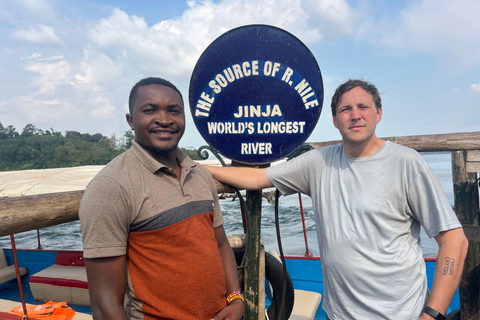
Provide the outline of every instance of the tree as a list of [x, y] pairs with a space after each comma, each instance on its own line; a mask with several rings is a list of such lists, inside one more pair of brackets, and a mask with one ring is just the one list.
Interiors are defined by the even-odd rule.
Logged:
[[0, 121], [0, 140], [3, 139], [18, 137], [19, 135], [15, 128], [11, 125], [7, 126], [9, 127], [4, 127]]
[[127, 131], [125, 131], [123, 138], [123, 142], [121, 146], [121, 148], [122, 150], [126, 150], [130, 148], [132, 145], [132, 141], [135, 137], [133, 132], [129, 130]]
[[25, 137], [29, 137], [33, 135], [43, 135], [43, 131], [39, 129], [38, 129], [32, 124], [27, 124], [24, 128], [20, 136]]
[[[68, 167], [84, 165], [104, 165], [123, 152], [131, 147], [134, 134], [131, 130], [127, 131], [119, 138], [113, 133], [109, 138], [98, 133], [94, 134], [82, 133], [75, 131], [66, 131], [64, 135], [52, 129], [44, 131], [31, 124], [27, 124], [19, 135], [13, 126], [4, 127], [0, 122], [0, 171], [36, 169]], [[196, 148], [180, 148], [194, 160], [200, 160]]]
[[188, 147], [186, 148], [181, 148], [181, 150], [185, 152], [192, 160], [203, 160], [198, 154], [198, 150], [192, 147]]

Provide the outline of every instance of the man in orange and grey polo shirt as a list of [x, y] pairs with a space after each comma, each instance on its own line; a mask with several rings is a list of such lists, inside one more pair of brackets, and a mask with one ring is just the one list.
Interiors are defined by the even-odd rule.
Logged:
[[[79, 213], [83, 236], [83, 243], [93, 316], [97, 319], [231, 319], [241, 319], [244, 311], [243, 299], [239, 293], [235, 259], [226, 237], [215, 185], [208, 171], [194, 162], [177, 147], [184, 132], [185, 117], [182, 95], [172, 83], [160, 78], [146, 78], [136, 84], [130, 92], [128, 122], [135, 134], [135, 138], [130, 149], [113, 160], [99, 172], [89, 184], [80, 205]], [[128, 298], [126, 315], [123, 306], [125, 292]]]

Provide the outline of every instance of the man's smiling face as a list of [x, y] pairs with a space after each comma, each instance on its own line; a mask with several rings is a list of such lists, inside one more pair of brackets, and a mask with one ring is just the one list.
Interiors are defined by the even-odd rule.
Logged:
[[137, 89], [137, 97], [131, 114], [127, 114], [127, 121], [135, 133], [135, 139], [140, 145], [146, 149], [156, 158], [168, 156], [168, 154], [176, 149], [185, 129], [185, 117], [183, 101], [180, 95], [173, 89], [167, 86], [156, 84], [142, 86]]

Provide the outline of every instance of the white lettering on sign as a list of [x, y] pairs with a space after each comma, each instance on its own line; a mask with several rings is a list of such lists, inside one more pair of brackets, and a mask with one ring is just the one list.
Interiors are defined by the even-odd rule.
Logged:
[[198, 113], [203, 113], [203, 115], [208, 116], [211, 106], [214, 101], [214, 98], [209, 96], [209, 95], [202, 91], [201, 98], [198, 100], [196, 108], [196, 115], [195, 113], [196, 117]]
[[253, 105], [239, 106], [237, 113], [233, 114], [235, 118], [239, 118], [243, 117], [247, 118], [258, 117], [267, 117], [282, 116], [282, 113], [280, 109], [279, 105], [275, 104], [272, 108], [271, 105]]
[[[302, 75], [293, 69], [281, 63], [273, 61], [264, 61], [254, 60], [252, 61], [244, 61], [240, 63], [234, 64], [217, 73], [213, 79], [208, 82], [208, 86], [204, 89], [197, 102], [195, 110], [195, 117], [209, 117], [211, 108], [215, 100], [216, 96], [220, 94], [224, 88], [235, 81], [246, 77], [259, 76], [273, 77], [286, 83], [295, 89], [302, 99], [305, 109], [308, 109], [319, 106], [318, 98], [313, 89]], [[236, 118], [245, 117], [258, 117], [258, 106], [241, 106], [235, 116]], [[270, 117], [282, 114], [278, 105], [274, 105], [272, 111], [264, 110], [262, 112], [270, 115], [260, 115], [266, 117]]]
[[254, 76], [258, 75], [258, 61], [254, 61], [250, 62], [246, 61], [241, 64], [235, 64], [223, 70], [223, 75], [220, 73], [216, 75], [214, 79], [209, 82], [209, 86], [215, 94], [219, 94], [228, 84], [233, 82], [241, 78], [250, 76]]
[[282, 81], [287, 82], [290, 86], [294, 83], [291, 81], [290, 82], [290, 78], [293, 74], [293, 70], [291, 68], [287, 67], [287, 70], [286, 68], [285, 72], [282, 77]]
[[285, 121], [283, 122], [271, 122], [257, 123], [257, 134], [286, 134], [284, 133], [291, 134], [304, 133], [304, 129], [306, 122], [304, 121]]
[[241, 143], [241, 154], [268, 154], [272, 154], [272, 144], [268, 142], [255, 142], [253, 143]]
[[315, 106], [318, 106], [318, 101], [317, 99], [313, 99], [310, 101], [307, 100], [316, 94], [315, 93], [312, 89], [308, 82], [304, 79], [295, 87], [295, 88], [302, 98], [302, 99], [304, 103], [305, 109], [308, 109]]
[[207, 125], [209, 134], [245, 134], [243, 133], [253, 134], [255, 130], [254, 123], [252, 122], [208, 122]]
[[264, 72], [263, 72], [265, 76], [270, 76], [275, 77], [276, 74], [280, 69], [281, 64], [276, 62], [274, 63], [273, 63], [270, 61], [266, 61], [264, 65]]
[[217, 134], [223, 135], [230, 134], [246, 134], [250, 135], [255, 134], [303, 134], [305, 130], [306, 121], [290, 121], [268, 122], [230, 122], [207, 122], [208, 133], [212, 135]]

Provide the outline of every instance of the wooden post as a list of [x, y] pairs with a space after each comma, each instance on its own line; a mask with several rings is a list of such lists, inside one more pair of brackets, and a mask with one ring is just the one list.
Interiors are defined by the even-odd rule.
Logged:
[[246, 302], [245, 317], [246, 320], [257, 320], [259, 316], [259, 281], [260, 265], [259, 260], [260, 254], [261, 206], [262, 197], [261, 190], [247, 190], [247, 200], [246, 198], [248, 229], [247, 233], [246, 256], [245, 285], [245, 298]]
[[265, 249], [263, 245], [261, 245], [259, 261], [259, 266], [260, 270], [258, 279], [259, 285], [258, 283], [259, 288], [258, 293], [258, 320], [265, 320], [265, 296], [266, 298], [265, 289]]
[[466, 235], [469, 241], [469, 247], [461, 280], [459, 290], [460, 295], [461, 319], [480, 320], [480, 297], [479, 293], [480, 283], [480, 243], [477, 237], [471, 236], [471, 231], [479, 228], [479, 198], [477, 182], [477, 174], [467, 172], [466, 167], [466, 151], [457, 151], [452, 153], [452, 174], [454, 193], [455, 211], [459, 220], [465, 227]]

